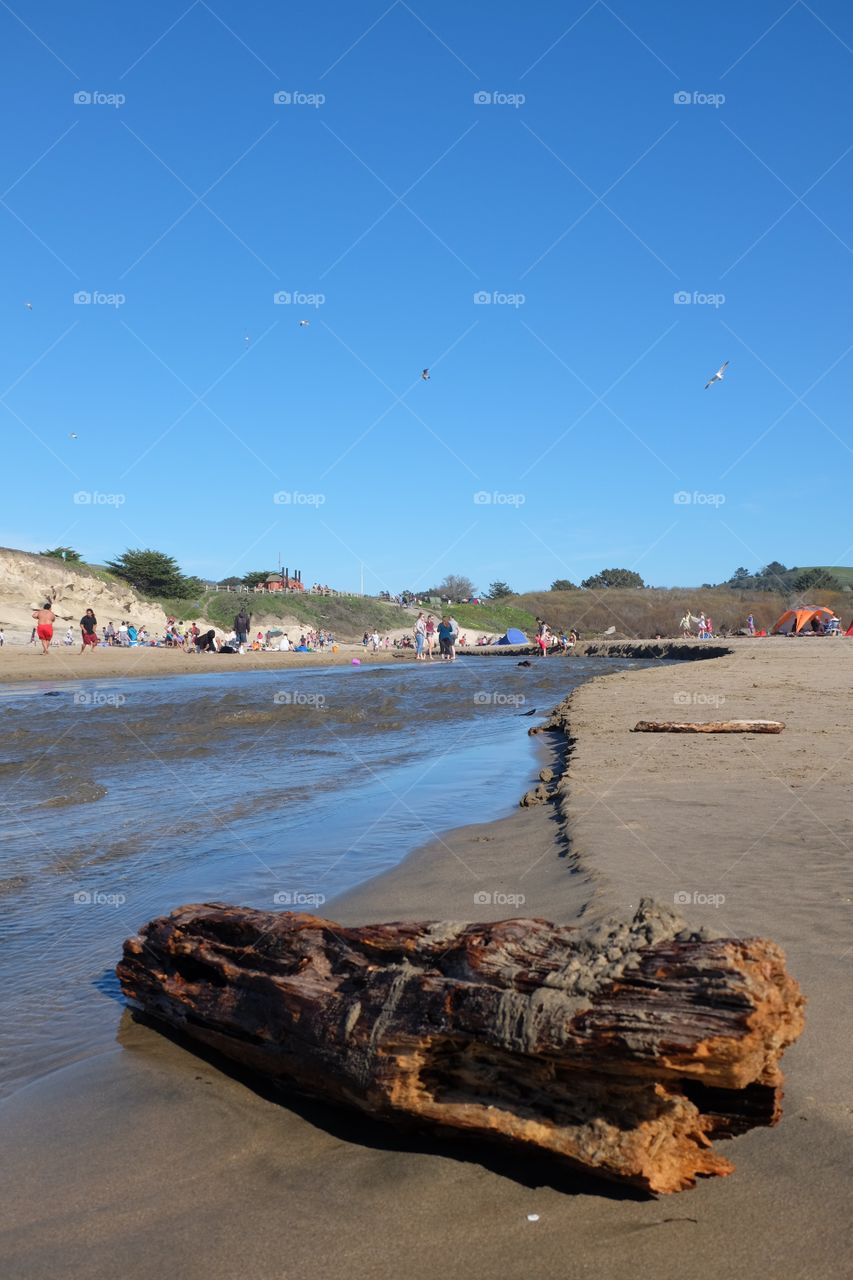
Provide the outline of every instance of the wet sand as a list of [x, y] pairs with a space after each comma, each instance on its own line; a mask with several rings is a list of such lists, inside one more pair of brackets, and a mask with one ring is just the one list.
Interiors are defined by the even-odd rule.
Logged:
[[[160, 1271], [189, 1279], [239, 1275], [255, 1280], [336, 1275], [363, 1278], [452, 1276], [517, 1278], [655, 1275], [660, 1280], [697, 1276], [840, 1277], [848, 1275], [851, 1238], [848, 1191], [853, 1165], [853, 1087], [849, 1065], [853, 987], [850, 761], [853, 751], [852, 644], [844, 640], [736, 641], [728, 657], [597, 678], [574, 693], [564, 717], [573, 745], [557, 803], [520, 811], [500, 823], [454, 829], [382, 876], [327, 906], [328, 914], [348, 922], [407, 917], [488, 919], [521, 913], [565, 921], [630, 910], [645, 893], [678, 905], [689, 921], [724, 933], [768, 935], [781, 943], [809, 1001], [806, 1031], [783, 1062], [787, 1080], [785, 1114], [776, 1130], [756, 1130], [724, 1146], [736, 1173], [660, 1200], [563, 1173], [554, 1165], [433, 1139], [399, 1139], [392, 1131], [312, 1103], [280, 1104], [123, 1014], [118, 1049], [21, 1091], [0, 1107], [0, 1143], [4, 1147], [5, 1274], [11, 1277], [141, 1277]], [[781, 718], [788, 726], [778, 737], [632, 735], [637, 719], [711, 719], [719, 716]], [[554, 733], [540, 739], [558, 760], [565, 736]], [[473, 901], [485, 883], [493, 902]]]
[[33, 646], [5, 646], [0, 649], [0, 683], [39, 680], [119, 679], [123, 678], [156, 677], [224, 671], [270, 670], [350, 664], [354, 657], [365, 663], [413, 659], [414, 650], [381, 650], [375, 653], [358, 644], [342, 644], [337, 653], [321, 651], [303, 653], [274, 651], [239, 654], [199, 654], [164, 648], [96, 648], [82, 655], [78, 647], [53, 647], [46, 656]]

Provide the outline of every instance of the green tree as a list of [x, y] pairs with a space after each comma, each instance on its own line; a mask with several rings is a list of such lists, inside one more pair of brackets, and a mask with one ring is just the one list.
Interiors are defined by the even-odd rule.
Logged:
[[843, 589], [841, 582], [833, 575], [824, 569], [814, 568], [804, 570], [795, 577], [792, 584], [793, 590], [798, 593], [817, 590], [829, 590], [838, 591]]
[[500, 581], [496, 581], [489, 586], [488, 590], [488, 594], [491, 599], [496, 600], [505, 598], [515, 594], [506, 582]]
[[183, 598], [196, 593], [201, 586], [198, 579], [185, 578], [174, 558], [161, 552], [149, 549], [129, 549], [114, 561], [107, 564], [107, 568], [142, 593], [153, 596]]
[[223, 579], [219, 580], [218, 585], [221, 586], [235, 587], [244, 585], [243, 578], [238, 576], [230, 576]]
[[734, 588], [744, 588], [752, 585], [753, 581], [753, 575], [744, 567], [737, 568], [729, 581], [728, 585]]
[[463, 575], [448, 574], [442, 582], [424, 594], [429, 595], [434, 595], [457, 603], [476, 596], [476, 589], [471, 579]]
[[578, 589], [574, 583], [567, 579], [558, 579], [551, 583], [550, 591], [569, 591]]
[[69, 563], [82, 563], [82, 557], [79, 552], [69, 547], [59, 546], [52, 549], [45, 550], [39, 553], [42, 556], [54, 558], [63, 560]]
[[645, 585], [640, 575], [631, 570], [615, 568], [617, 569], [604, 569], [599, 573], [584, 580], [580, 585], [586, 589], [633, 588], [643, 588]]
[[265, 582], [271, 575], [271, 571], [252, 571], [243, 576], [241, 580], [242, 585], [252, 588]]

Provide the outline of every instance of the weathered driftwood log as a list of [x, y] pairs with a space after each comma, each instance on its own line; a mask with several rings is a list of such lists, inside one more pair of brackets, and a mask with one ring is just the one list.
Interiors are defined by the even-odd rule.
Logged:
[[780, 733], [785, 727], [784, 722], [769, 720], [730, 720], [725, 721], [691, 722], [650, 721], [640, 721], [635, 726], [633, 732], [704, 733]]
[[151, 922], [126, 944], [117, 970], [126, 995], [139, 1008], [250, 1069], [324, 1099], [353, 1106], [393, 1123], [447, 1128], [555, 1154], [590, 1172], [665, 1193], [692, 1186], [697, 1175], [729, 1174], [733, 1166], [711, 1148], [712, 1139], [775, 1123], [780, 1116], [780, 1055], [801, 1031], [803, 999], [778, 947], [768, 940], [711, 940], [688, 930], [672, 912], [644, 901], [633, 920], [584, 931], [536, 920], [509, 920], [493, 924], [397, 923], [348, 928], [309, 915], [264, 912], [219, 905], [186, 906]]

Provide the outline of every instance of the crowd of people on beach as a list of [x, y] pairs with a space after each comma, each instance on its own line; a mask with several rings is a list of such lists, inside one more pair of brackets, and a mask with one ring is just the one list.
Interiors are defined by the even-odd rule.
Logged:
[[[276, 629], [259, 630], [250, 637], [251, 617], [243, 608], [235, 618], [231, 633], [219, 637], [213, 627], [203, 631], [197, 622], [186, 622], [169, 615], [162, 634], [152, 635], [145, 626], [138, 627], [123, 619], [117, 628], [113, 620], [100, 627], [93, 609], [88, 607], [79, 621], [80, 653], [96, 648], [131, 648], [148, 647], [178, 649], [188, 653], [214, 652], [227, 654], [264, 651], [295, 652], [338, 651], [338, 646], [334, 634], [330, 630], [308, 629], [293, 641], [287, 632]], [[55, 641], [53, 629], [58, 617], [48, 601], [31, 613], [35, 623], [30, 636], [31, 645], [41, 644], [41, 654], [47, 654]], [[72, 647], [77, 641], [73, 626], [69, 624], [61, 641], [62, 647]], [[5, 643], [5, 635], [0, 631], [0, 644]]]

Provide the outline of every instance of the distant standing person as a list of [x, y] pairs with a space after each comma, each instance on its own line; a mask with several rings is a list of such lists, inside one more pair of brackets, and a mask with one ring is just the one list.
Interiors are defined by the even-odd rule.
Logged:
[[424, 660], [424, 649], [426, 641], [426, 625], [423, 612], [419, 612], [414, 629], [416, 650], [416, 660]]
[[43, 606], [33, 611], [32, 616], [36, 621], [35, 633], [42, 645], [42, 652], [44, 656], [48, 654], [53, 634], [53, 626], [56, 616], [51, 607], [50, 602], [46, 602]]
[[432, 661], [436, 638], [436, 624], [433, 616], [429, 615], [426, 620], [425, 627], [427, 654], [427, 659]]
[[443, 616], [438, 628], [439, 647], [442, 660], [453, 661], [453, 632], [451, 622], [447, 616]]
[[456, 654], [456, 648], [459, 637], [459, 624], [451, 614], [448, 620], [451, 627], [451, 660], [455, 660]]
[[756, 631], [754, 617], [751, 613], [747, 619], [746, 625], [748, 632], [750, 636], [754, 636]]
[[97, 620], [93, 610], [89, 607], [80, 619], [81, 639], [81, 654], [88, 648], [93, 648], [97, 646], [98, 638], [96, 629], [97, 625]]
[[241, 608], [234, 620], [234, 629], [238, 646], [246, 644], [248, 640], [250, 621], [250, 615], [246, 612], [245, 608]]

